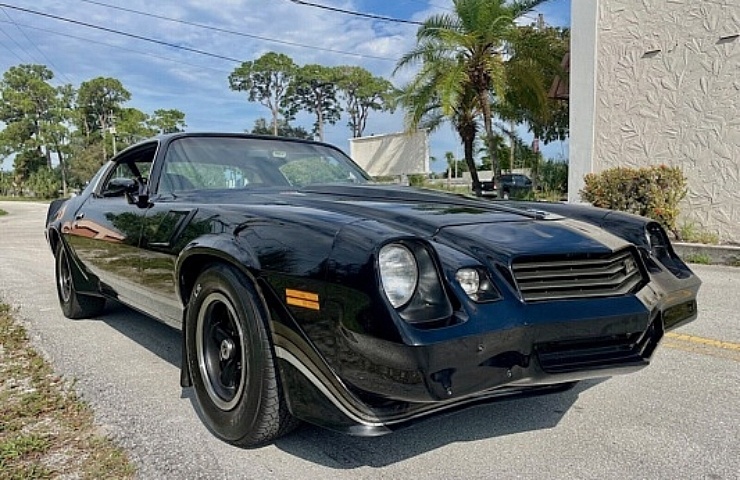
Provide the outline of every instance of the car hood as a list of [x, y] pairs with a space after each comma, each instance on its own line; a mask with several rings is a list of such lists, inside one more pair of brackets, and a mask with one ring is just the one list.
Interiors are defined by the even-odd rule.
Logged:
[[252, 212], [277, 219], [313, 225], [320, 221], [325, 225], [332, 224], [337, 231], [344, 225], [375, 221], [393, 228], [403, 235], [414, 235], [445, 244], [479, 258], [491, 250], [507, 256], [537, 252], [544, 255], [578, 252], [608, 252], [624, 246], [626, 242], [588, 223], [566, 218], [546, 210], [547, 205], [526, 204], [508, 203], [413, 188], [383, 185], [319, 185], [290, 191], [280, 190], [259, 193], [246, 190], [212, 191], [206, 196], [198, 195], [199, 201], [236, 209], [239, 204], [249, 204]]
[[420, 189], [384, 185], [338, 186], [314, 186], [297, 191], [284, 194], [283, 199], [290, 203], [319, 210], [335, 212], [366, 220], [373, 220], [392, 225], [420, 236], [431, 237], [446, 227], [508, 222], [527, 222], [535, 220], [554, 220], [562, 217], [527, 207], [521, 208], [510, 205], [498, 205], [493, 201]]
[[388, 186], [326, 186], [307, 188], [296, 193], [298, 203], [323, 210], [329, 210], [393, 225], [401, 230], [438, 241], [468, 252], [479, 258], [482, 250], [492, 250], [509, 257], [535, 252], [539, 254], [602, 253], [614, 251], [627, 245], [625, 241], [593, 225], [554, 214], [531, 204], [500, 203], [493, 201], [409, 188]]

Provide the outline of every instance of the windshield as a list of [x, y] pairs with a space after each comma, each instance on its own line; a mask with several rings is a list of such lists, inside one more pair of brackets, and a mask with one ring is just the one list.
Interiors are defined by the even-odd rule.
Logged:
[[200, 189], [224, 189], [252, 187], [301, 187], [309, 185], [339, 183], [367, 183], [370, 177], [347, 157], [338, 150], [322, 145], [287, 140], [231, 137], [205, 137], [187, 137], [174, 140], [168, 147], [159, 187], [159, 192], [170, 192]]

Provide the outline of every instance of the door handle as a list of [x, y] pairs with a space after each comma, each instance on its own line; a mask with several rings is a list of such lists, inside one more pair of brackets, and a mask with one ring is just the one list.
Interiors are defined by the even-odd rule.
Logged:
[[79, 220], [83, 219], [85, 215], [84, 212], [80, 212], [76, 214], [75, 219], [75, 220]]

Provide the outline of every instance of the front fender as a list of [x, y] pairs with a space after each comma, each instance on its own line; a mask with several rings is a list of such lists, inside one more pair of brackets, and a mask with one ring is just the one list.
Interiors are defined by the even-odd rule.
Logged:
[[176, 261], [175, 268], [177, 283], [177, 293], [183, 304], [187, 305], [191, 290], [196, 278], [207, 264], [217, 261], [230, 264], [241, 271], [251, 276], [255, 272], [260, 270], [260, 263], [253, 251], [248, 245], [238, 241], [236, 237], [220, 235], [205, 235], [191, 242], [183, 248]]

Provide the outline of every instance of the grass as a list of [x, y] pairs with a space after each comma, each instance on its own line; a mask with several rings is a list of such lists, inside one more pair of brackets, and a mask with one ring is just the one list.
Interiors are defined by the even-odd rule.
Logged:
[[13, 196], [0, 196], [0, 201], [17, 202], [30, 202], [45, 203], [49, 203], [53, 200], [33, 197]]
[[44, 358], [31, 348], [25, 329], [14, 320], [7, 305], [0, 304], [0, 479], [83, 478], [133, 478], [135, 474], [134, 466], [128, 459], [125, 452], [99, 433], [90, 408], [78, 398], [69, 384], [55, 374]]
[[679, 227], [679, 231], [682, 241], [690, 243], [710, 244], [713, 245], [719, 244], [719, 237], [716, 233], [703, 230], [694, 223], [685, 223]]
[[700, 253], [696, 253], [692, 254], [689, 254], [685, 256], [684, 260], [689, 263], [708, 265], [712, 264], [712, 259], [709, 255]]
[[7, 212], [1, 209], [0, 210], [0, 216], [7, 215]]

